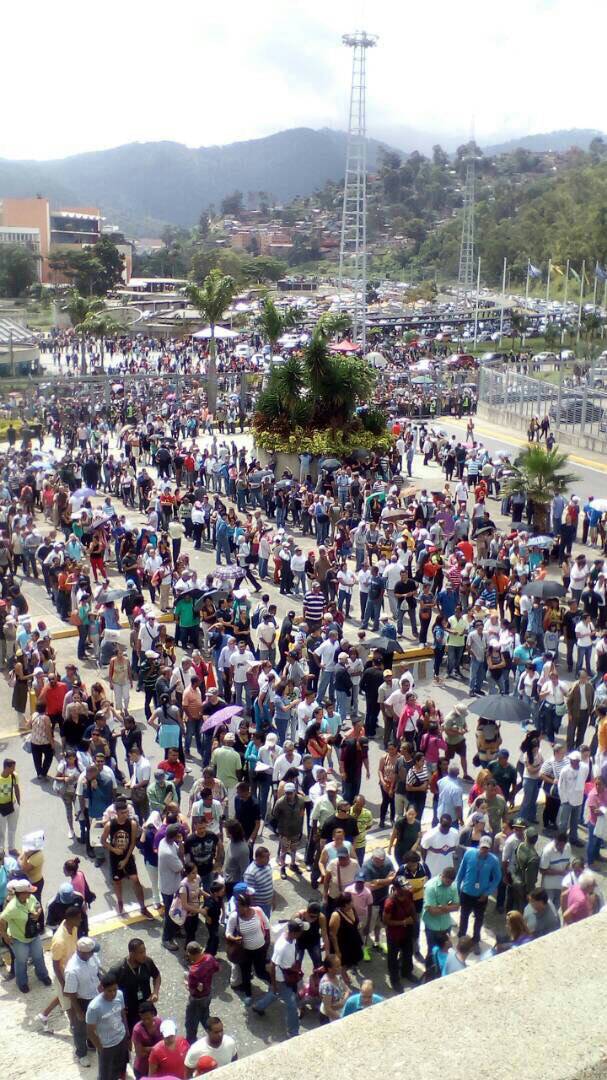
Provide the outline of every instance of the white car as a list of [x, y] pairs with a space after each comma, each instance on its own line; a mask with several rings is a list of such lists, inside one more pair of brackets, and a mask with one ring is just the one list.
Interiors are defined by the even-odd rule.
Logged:
[[253, 355], [254, 351], [252, 347], [246, 344], [242, 344], [237, 346], [234, 350], [233, 355], [238, 358], [248, 359]]

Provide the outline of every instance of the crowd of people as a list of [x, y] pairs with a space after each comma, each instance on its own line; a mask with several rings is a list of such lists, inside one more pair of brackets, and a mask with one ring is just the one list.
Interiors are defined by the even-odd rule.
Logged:
[[[533, 507], [500, 491], [510, 463], [477, 443], [471, 416], [465, 441], [404, 420], [396, 425], [392, 453], [320, 465], [302, 453], [295, 471], [280, 476], [213, 423], [210, 434], [199, 412], [160, 410], [135, 388], [99, 410], [81, 400], [47, 402], [39, 424], [56, 447], [35, 452], [28, 435], [9, 436], [0, 488], [0, 659], [12, 682], [12, 700], [36, 778], [49, 796], [63, 801], [67, 839], [78, 854], [64, 862], [65, 881], [43, 912], [45, 834], [39, 826], [18, 837], [32, 782], [8, 755], [0, 773], [0, 930], [19, 992], [29, 991], [28, 960], [41, 982], [51, 985], [40, 942], [45, 922], [54, 931], [51, 949], [54, 997], [39, 1018], [44, 1027], [59, 1006], [69, 1015], [76, 1056], [84, 1066], [95, 1048], [101, 1080], [123, 1076], [132, 1049], [136, 1076], [196, 1076], [228, 1062], [238, 1053], [238, 1031], [226, 1034], [213, 1006], [213, 981], [228, 964], [230, 985], [260, 1017], [278, 1001], [288, 1037], [299, 1034], [302, 1013], [313, 1010], [324, 1024], [381, 1000], [363, 966], [385, 954], [385, 974], [393, 992], [463, 969], [474, 957], [498, 954], [593, 914], [604, 904], [596, 868], [607, 833], [607, 616], [603, 560], [571, 552], [581, 525], [583, 542], [599, 545], [602, 518], [574, 497], [553, 500], [550, 537], [532, 535]], [[186, 966], [187, 992], [178, 1020], [174, 1000], [163, 1002], [161, 961], [147, 956], [145, 940], [133, 937], [123, 964], [106, 966], [87, 930], [94, 899], [86, 866], [107, 869], [120, 915], [129, 889], [145, 920], [162, 913], [162, 945]], [[52, 633], [29, 607], [35, 582], [77, 634], [77, 656], [61, 670]], [[277, 881], [301, 881], [307, 899], [276, 922]], [[508, 722], [521, 723], [519, 759], [512, 764], [501, 731]], [[405, 646], [431, 667], [432, 684], [405, 664]], [[444, 686], [475, 700], [441, 708], [436, 691]], [[423, 461], [437, 479], [433, 491], [411, 481]], [[209, 555], [209, 573], [197, 569], [197, 551]]]

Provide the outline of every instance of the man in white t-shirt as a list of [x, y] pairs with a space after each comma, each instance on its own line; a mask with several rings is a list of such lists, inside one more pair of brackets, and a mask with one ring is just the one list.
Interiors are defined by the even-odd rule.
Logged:
[[245, 702], [246, 708], [250, 711], [251, 704], [250, 695], [246, 690], [247, 682], [247, 675], [249, 671], [257, 662], [254, 655], [251, 650], [247, 648], [246, 642], [241, 640], [238, 644], [236, 651], [231, 654], [230, 661], [230, 665], [233, 675], [233, 683], [234, 701], [236, 705], [243, 705], [243, 691], [245, 694]]
[[205, 1056], [211, 1057], [216, 1061], [219, 1068], [229, 1064], [238, 1058], [237, 1045], [235, 1039], [224, 1034], [224, 1028], [221, 1019], [217, 1017], [210, 1017], [207, 1024], [207, 1033], [206, 1037], [195, 1041], [190, 1047], [184, 1061], [187, 1078], [194, 1076], [199, 1059]]
[[423, 835], [421, 839], [421, 846], [424, 852], [424, 860], [430, 871], [432, 877], [438, 876], [447, 868], [453, 868], [455, 853], [458, 843], [459, 834], [457, 829], [453, 827], [450, 815], [444, 814], [440, 817], [439, 825]]
[[291, 919], [287, 924], [286, 930], [280, 936], [275, 943], [271, 959], [270, 972], [270, 989], [253, 1005], [253, 1010], [261, 1016], [270, 1004], [278, 998], [282, 1001], [286, 1009], [286, 1021], [288, 1038], [299, 1035], [299, 1011], [297, 994], [296, 967], [296, 943], [306, 926], [300, 919]]

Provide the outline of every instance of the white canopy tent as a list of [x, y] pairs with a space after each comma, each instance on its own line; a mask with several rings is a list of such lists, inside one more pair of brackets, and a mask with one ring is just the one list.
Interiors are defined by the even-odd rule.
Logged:
[[[238, 338], [240, 336], [237, 332], [218, 325], [215, 328], [214, 335], [217, 340], [225, 340]], [[210, 339], [212, 335], [211, 327], [206, 327], [192, 335], [194, 339]]]

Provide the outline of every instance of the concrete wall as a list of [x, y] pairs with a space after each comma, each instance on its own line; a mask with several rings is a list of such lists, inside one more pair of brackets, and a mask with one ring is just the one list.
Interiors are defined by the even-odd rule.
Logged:
[[[530, 418], [521, 416], [519, 413], [505, 410], [502, 404], [491, 406], [487, 404], [479, 403], [477, 407], [477, 415], [481, 418], [497, 424], [502, 428], [509, 428], [526, 436]], [[607, 444], [607, 435], [596, 436], [586, 435], [577, 435], [571, 430], [567, 430], [561, 434], [555, 430], [555, 435], [560, 446], [566, 445], [574, 449], [588, 450], [595, 453], [604, 454]]]
[[[607, 975], [602, 959], [607, 937], [607, 910], [587, 920], [444, 979], [434, 981], [355, 1015], [318, 1029], [237, 1062], [213, 1074], [222, 1080], [353, 1080], [383, 1080], [415, 1076], [428, 1080], [469, 1080], [473, 1076], [489, 1076], [494, 1080], [604, 1080], [607, 1075], [607, 1037], [602, 1022], [607, 991]], [[221, 1016], [221, 1008], [213, 1006], [213, 1011]]]

